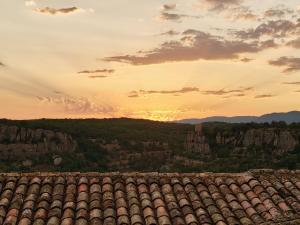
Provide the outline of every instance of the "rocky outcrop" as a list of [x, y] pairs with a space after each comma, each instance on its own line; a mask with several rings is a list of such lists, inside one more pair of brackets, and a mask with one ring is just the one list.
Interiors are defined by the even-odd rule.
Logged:
[[194, 128], [196, 129], [192, 132], [188, 133], [186, 141], [184, 145], [185, 145], [186, 152], [187, 151], [191, 153], [197, 153], [203, 156], [207, 156], [211, 155], [211, 149], [206, 136], [204, 134], [200, 125], [198, 125]]
[[21, 128], [16, 126], [12, 126], [0, 125], [0, 159], [26, 159], [45, 154], [49, 153], [53, 153], [60, 154], [60, 153], [73, 151], [77, 148], [77, 144], [75, 140], [74, 141], [70, 135], [64, 133], [41, 129], [37, 129]]
[[262, 129], [250, 129], [244, 132], [240, 132], [234, 135], [223, 134], [219, 132], [216, 137], [216, 143], [219, 145], [229, 145], [233, 147], [235, 152], [240, 152], [240, 149], [247, 149], [251, 147], [260, 148], [264, 149], [270, 153], [275, 156], [281, 156], [285, 154], [294, 150], [298, 143], [297, 138], [289, 130], [270, 128]]
[[202, 130], [200, 125], [195, 126], [195, 131], [189, 133], [186, 140], [185, 147], [185, 151], [188, 152], [199, 153], [200, 156], [204, 157], [208, 155], [212, 156], [213, 152], [217, 154], [218, 150], [224, 148], [224, 146], [230, 149], [230, 154], [247, 154], [251, 148], [258, 149], [263, 154], [269, 154], [272, 156], [282, 156], [294, 150], [299, 143], [298, 139], [300, 134], [296, 133], [287, 129], [273, 128], [262, 128], [243, 130], [221, 131], [217, 132], [215, 136], [209, 136]]

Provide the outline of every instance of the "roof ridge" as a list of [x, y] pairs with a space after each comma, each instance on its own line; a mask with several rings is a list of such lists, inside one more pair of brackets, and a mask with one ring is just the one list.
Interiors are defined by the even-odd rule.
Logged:
[[98, 176], [102, 177], [109, 176], [115, 177], [119, 176], [132, 177], [146, 177], [148, 176], [153, 177], [157, 176], [164, 177], [195, 177], [218, 176], [230, 176], [234, 177], [250, 175], [264, 174], [281, 173], [300, 173], [300, 170], [292, 170], [282, 169], [278, 170], [268, 169], [253, 169], [248, 171], [242, 172], [225, 173], [215, 172], [211, 172], [189, 173], [176, 173], [148, 172], [22, 172], [4, 173], [0, 173], [0, 176], [12, 176], [16, 177], [25, 176], [30, 177], [37, 176], [41, 177], [52, 176], [88, 176], [86, 177]]
[[97, 172], [27, 172], [15, 172], [11, 173], [0, 173], [0, 176], [17, 176], [15, 177], [24, 176], [42, 176], [40, 177], [49, 176], [125, 176], [140, 177], [144, 177], [148, 176], [152, 177], [154, 176], [169, 177], [180, 177], [184, 176], [189, 177], [194, 176], [192, 177], [198, 176], [196, 177], [215, 176], [240, 176], [249, 174], [249, 172], [225, 173], [204, 172], [198, 173], [171, 173], [149, 172]]

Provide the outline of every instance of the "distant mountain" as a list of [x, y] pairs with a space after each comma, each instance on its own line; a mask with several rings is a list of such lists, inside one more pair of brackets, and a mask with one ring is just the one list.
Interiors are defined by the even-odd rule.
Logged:
[[278, 122], [279, 121], [283, 121], [289, 124], [295, 122], [300, 122], [300, 111], [290, 111], [292, 112], [282, 113], [275, 113], [267, 114], [260, 116], [237, 116], [233, 117], [217, 116], [210, 117], [199, 119], [196, 118], [186, 119], [175, 121], [176, 123], [193, 124], [208, 122], [215, 122], [236, 123], [251, 123], [249, 122], [263, 123], [267, 122], [270, 123], [274, 121]]

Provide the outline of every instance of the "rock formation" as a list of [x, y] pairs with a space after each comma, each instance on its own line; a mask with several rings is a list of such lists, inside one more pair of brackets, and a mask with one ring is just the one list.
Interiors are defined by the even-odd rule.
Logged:
[[195, 128], [195, 131], [189, 133], [186, 140], [185, 147], [185, 151], [188, 152], [199, 153], [202, 157], [210, 155], [214, 152], [216, 153], [219, 149], [225, 146], [230, 149], [231, 154], [246, 154], [250, 148], [260, 149], [263, 153], [267, 154], [271, 154], [271, 156], [282, 156], [294, 150], [299, 143], [299, 138], [300, 134], [291, 131], [287, 129], [273, 128], [262, 128], [242, 130], [228, 131], [221, 131], [217, 132], [215, 136], [209, 137], [201, 127], [201, 125], [197, 125]]
[[197, 153], [203, 156], [207, 156], [211, 154], [211, 149], [209, 144], [207, 140], [207, 138], [204, 134], [202, 130], [202, 126], [200, 125], [196, 125], [194, 131], [189, 133], [187, 136], [187, 138], [185, 144], [185, 149], [189, 152], [193, 153]]
[[0, 159], [23, 159], [31, 159], [31, 158], [49, 153], [53, 153], [60, 154], [64, 152], [68, 152], [73, 151], [77, 148], [77, 144], [75, 140], [74, 141], [70, 135], [64, 133], [41, 129], [20, 128], [16, 126], [12, 126], [0, 125]]
[[229, 145], [233, 147], [233, 151], [242, 148], [246, 149], [251, 147], [260, 148], [270, 151], [274, 156], [281, 156], [285, 154], [294, 150], [298, 143], [297, 139], [289, 130], [270, 128], [261, 128], [259, 129], [250, 129], [244, 132], [240, 132], [239, 134], [231, 135], [225, 135], [219, 132], [216, 137], [216, 143], [220, 145]]

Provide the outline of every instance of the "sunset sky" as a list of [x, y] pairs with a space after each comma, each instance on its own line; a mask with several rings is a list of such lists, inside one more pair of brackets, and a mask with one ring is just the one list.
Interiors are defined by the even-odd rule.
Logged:
[[22, 119], [41, 118], [82, 118], [127, 117], [160, 120], [173, 120], [185, 118], [198, 118], [219, 115], [231, 116], [242, 115], [259, 115], [272, 112], [283, 112], [300, 109], [300, 0], [111, 0], [107, 1], [91, 0], [0, 0], [0, 28], [1, 32], [0, 53], [0, 118]]

